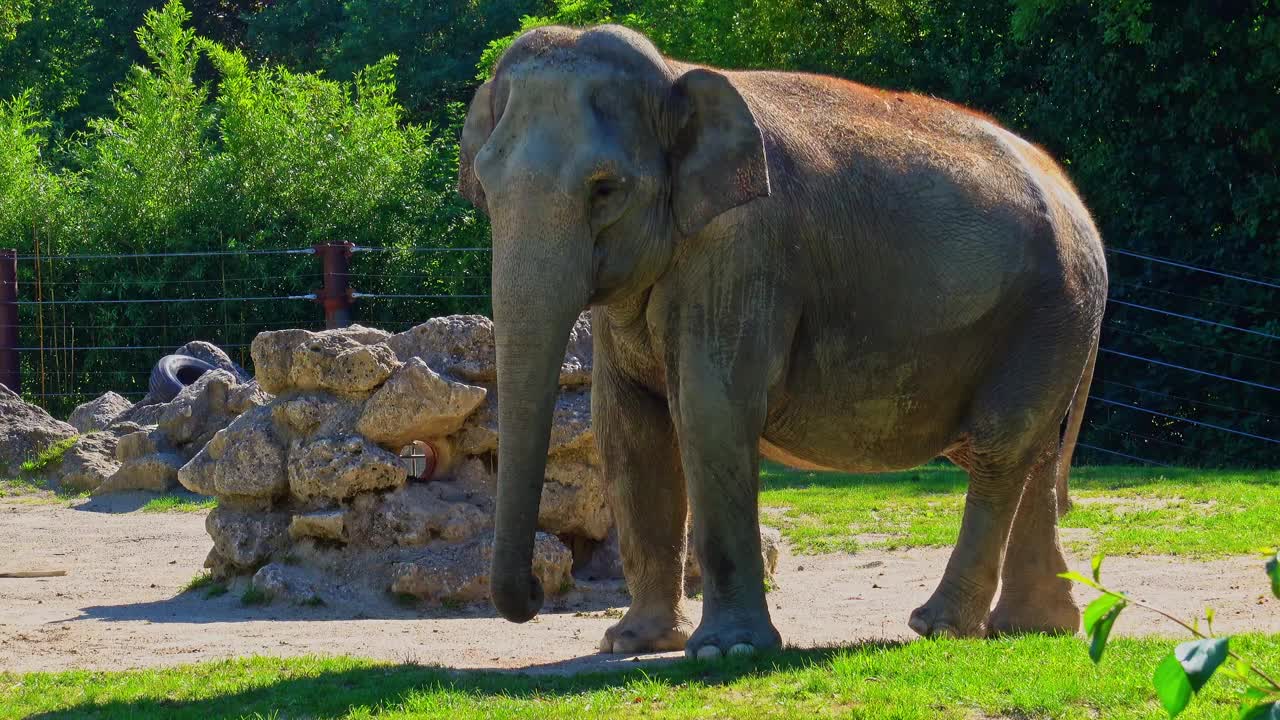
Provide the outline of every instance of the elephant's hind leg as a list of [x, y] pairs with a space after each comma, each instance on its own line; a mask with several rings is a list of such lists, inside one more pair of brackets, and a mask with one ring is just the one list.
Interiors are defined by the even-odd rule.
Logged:
[[633, 603], [621, 621], [606, 631], [599, 648], [608, 654], [682, 650], [693, 626], [683, 612], [683, 577], [687, 537], [686, 524], [688, 509], [684, 478], [673, 427], [665, 399], [655, 397], [643, 389], [598, 371], [598, 380], [593, 389], [593, 415], [611, 507], [617, 524], [624, 572]]
[[988, 622], [990, 632], [997, 633], [1041, 632], [1056, 634], [1077, 632], [1081, 612], [1071, 596], [1070, 583], [1057, 575], [1068, 570], [1059, 541], [1057, 529], [1056, 470], [1061, 459], [1055, 446], [1051, 457], [1037, 468], [1023, 492], [1007, 547], [1004, 563], [999, 601]]

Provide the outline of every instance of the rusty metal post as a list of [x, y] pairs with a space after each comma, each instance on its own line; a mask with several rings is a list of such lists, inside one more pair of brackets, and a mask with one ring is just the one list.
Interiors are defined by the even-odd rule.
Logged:
[[349, 263], [354, 245], [349, 242], [314, 245], [313, 250], [321, 258], [323, 278], [323, 286], [317, 294], [317, 301], [324, 309], [326, 328], [331, 329], [347, 327], [351, 324], [353, 295], [349, 283]]
[[0, 383], [6, 386], [15, 393], [21, 393], [21, 379], [18, 348], [19, 344], [18, 320], [17, 251], [12, 249], [0, 249]]

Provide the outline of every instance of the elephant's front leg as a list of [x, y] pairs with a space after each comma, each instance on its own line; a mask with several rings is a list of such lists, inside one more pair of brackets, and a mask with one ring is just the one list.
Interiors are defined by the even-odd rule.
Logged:
[[694, 549], [702, 568], [704, 604], [702, 621], [685, 646], [688, 657], [708, 658], [780, 647], [781, 639], [770, 618], [765, 593], [758, 518], [758, 449], [766, 408], [765, 368], [715, 368], [711, 353], [695, 352], [680, 361], [680, 378], [672, 402], [691, 501]]
[[592, 402], [593, 419], [620, 543], [624, 572], [632, 603], [624, 618], [606, 632], [599, 646], [603, 653], [630, 653], [678, 650], [684, 647], [692, 625], [684, 612], [683, 587], [688, 506], [678, 450], [667, 402], [610, 371], [606, 360], [598, 355]]

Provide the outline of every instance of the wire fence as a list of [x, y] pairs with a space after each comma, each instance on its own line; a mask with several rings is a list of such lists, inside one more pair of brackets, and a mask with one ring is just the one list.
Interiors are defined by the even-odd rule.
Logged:
[[[74, 405], [112, 390], [132, 399], [143, 397], [154, 360], [193, 339], [211, 342], [251, 371], [250, 341], [261, 331], [293, 327], [316, 330], [350, 321], [401, 332], [437, 314], [489, 311], [488, 247], [365, 247], [327, 245], [310, 248], [44, 255], [18, 255], [12, 278], [0, 271], [0, 310], [4, 310], [5, 286], [18, 291], [6, 314], [0, 311], [0, 383], [5, 349], [17, 354], [24, 396], [64, 417]], [[1280, 304], [1259, 306], [1255, 290], [1280, 291], [1280, 281], [1269, 277], [1110, 247], [1112, 262], [1140, 263], [1142, 272], [1114, 273], [1094, 386], [1077, 455], [1084, 462], [1136, 462], [1160, 467], [1177, 464], [1280, 467], [1280, 368], [1275, 342], [1280, 340]], [[1178, 279], [1190, 273], [1211, 278], [1213, 297], [1204, 288]], [[1254, 295], [1227, 293], [1234, 285], [1247, 286]], [[155, 263], [167, 269], [157, 276]]]

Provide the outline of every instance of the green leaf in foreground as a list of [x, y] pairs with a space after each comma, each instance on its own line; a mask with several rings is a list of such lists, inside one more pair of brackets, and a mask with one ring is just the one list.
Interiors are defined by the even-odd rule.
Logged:
[[1239, 716], [1239, 720], [1280, 720], [1280, 702], [1272, 702], [1244, 708]]
[[1059, 573], [1058, 577], [1083, 584], [1094, 589], [1102, 590], [1101, 585], [1090, 578], [1074, 571], [1063, 573]]
[[1127, 603], [1123, 598], [1113, 595], [1104, 595], [1093, 602], [1086, 610], [1085, 626], [1091, 640], [1089, 651], [1090, 658], [1096, 663], [1100, 661], [1112, 628], [1121, 611], [1126, 607]]
[[1266, 570], [1271, 582], [1271, 587], [1273, 594], [1280, 599], [1280, 552], [1277, 552], [1275, 556], [1268, 561], [1266, 565]]
[[1153, 681], [1160, 702], [1171, 717], [1178, 715], [1187, 706], [1192, 694], [1191, 683], [1179, 660], [1174, 654], [1170, 652], [1158, 666], [1154, 674]]
[[1206, 638], [1182, 643], [1175, 648], [1174, 653], [1187, 675], [1193, 691], [1198, 692], [1208, 681], [1219, 667], [1228, 657], [1228, 638]]
[[1091, 560], [1091, 564], [1092, 576], [1095, 582], [1100, 583], [1100, 575], [1101, 565], [1104, 558], [1103, 554], [1100, 553], [1093, 556]]

